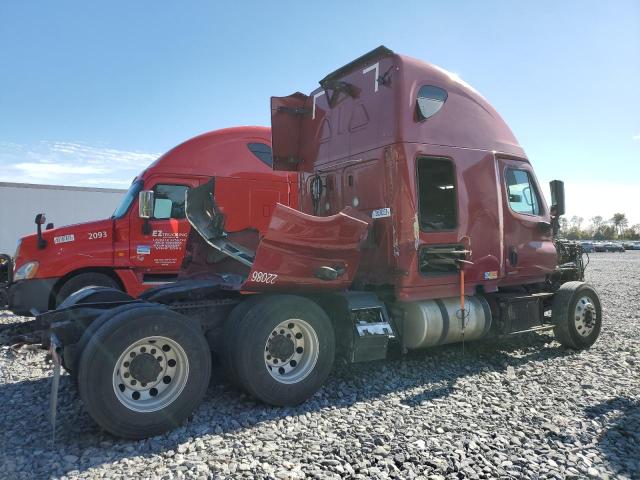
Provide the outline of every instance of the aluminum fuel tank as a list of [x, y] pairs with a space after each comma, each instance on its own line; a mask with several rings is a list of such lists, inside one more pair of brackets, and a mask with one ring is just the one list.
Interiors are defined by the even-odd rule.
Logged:
[[[460, 297], [453, 297], [423, 301], [402, 303], [398, 304], [404, 311], [402, 334], [404, 346], [409, 349], [417, 349], [463, 341], [463, 326], [460, 313]], [[464, 340], [468, 341], [480, 339], [488, 333], [491, 325], [491, 311], [485, 298], [478, 296], [465, 296]]]

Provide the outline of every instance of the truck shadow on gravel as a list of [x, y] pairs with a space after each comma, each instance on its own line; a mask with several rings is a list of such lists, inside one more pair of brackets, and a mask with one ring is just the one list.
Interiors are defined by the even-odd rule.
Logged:
[[629, 476], [636, 479], [640, 472], [640, 400], [636, 400], [626, 397], [616, 397], [597, 405], [586, 408], [585, 413], [588, 418], [596, 419], [606, 425], [605, 431], [597, 440], [600, 449], [616, 474]]
[[27, 462], [36, 477], [86, 471], [91, 468], [136, 456], [150, 457], [174, 450], [182, 443], [209, 435], [231, 434], [251, 429], [265, 422], [277, 422], [289, 417], [299, 417], [325, 409], [348, 408], [356, 403], [382, 399], [389, 394], [398, 395], [406, 408], [420, 406], [452, 393], [458, 379], [487, 372], [504, 377], [503, 382], [513, 381], [514, 368], [529, 363], [573, 355], [553, 342], [553, 335], [529, 334], [505, 340], [488, 340], [466, 344], [464, 356], [460, 345], [449, 345], [409, 355], [403, 358], [335, 368], [325, 386], [308, 401], [297, 407], [281, 408], [271, 407], [254, 400], [228, 384], [219, 368], [215, 368], [210, 387], [203, 403], [186, 423], [163, 435], [140, 441], [128, 441], [115, 438], [100, 430], [83, 410], [75, 386], [67, 374], [61, 378], [55, 446], [51, 444], [51, 429], [48, 418], [50, 378], [0, 385], [0, 402], [12, 402], [2, 408], [13, 408], [12, 421], [0, 430], [0, 462], [18, 462], [21, 454], [32, 456]]

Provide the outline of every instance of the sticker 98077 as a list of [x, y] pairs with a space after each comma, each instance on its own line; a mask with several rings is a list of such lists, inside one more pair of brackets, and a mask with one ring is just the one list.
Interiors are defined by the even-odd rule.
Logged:
[[251, 275], [251, 280], [258, 283], [275, 284], [276, 280], [278, 276], [277, 274], [254, 271]]
[[88, 234], [88, 238], [89, 240], [93, 240], [106, 238], [109, 236], [108, 235], [107, 231], [99, 231], [95, 232], [89, 232]]

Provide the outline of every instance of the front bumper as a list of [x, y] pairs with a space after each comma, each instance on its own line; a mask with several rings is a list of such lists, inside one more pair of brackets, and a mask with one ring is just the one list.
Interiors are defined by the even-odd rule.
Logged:
[[13, 263], [12, 259], [9, 255], [5, 254], [0, 254], [0, 309], [4, 309], [8, 303], [8, 287], [12, 280], [13, 268]]
[[39, 312], [44, 312], [49, 310], [49, 302], [54, 285], [60, 279], [56, 278], [48, 278], [46, 279], [35, 279], [23, 280], [13, 283], [8, 286], [8, 305], [10, 310], [17, 315], [29, 316], [34, 315], [30, 312], [35, 309]]

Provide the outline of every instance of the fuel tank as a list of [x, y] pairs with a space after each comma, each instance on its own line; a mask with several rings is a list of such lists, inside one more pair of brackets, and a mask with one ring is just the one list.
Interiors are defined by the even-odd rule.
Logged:
[[398, 304], [404, 312], [402, 334], [404, 346], [409, 349], [418, 349], [456, 342], [476, 340], [482, 338], [488, 333], [491, 326], [491, 313], [490, 308], [485, 298], [478, 296], [465, 296], [465, 308], [464, 329], [460, 311], [460, 298], [456, 297], [410, 302], [405, 302]]

